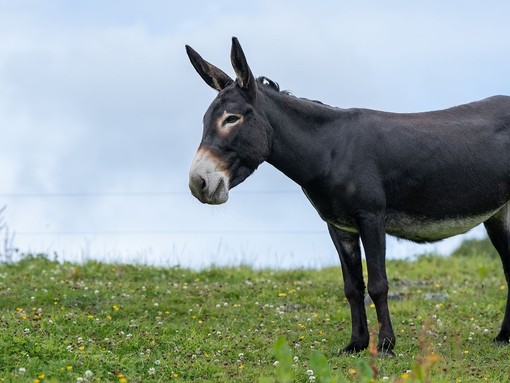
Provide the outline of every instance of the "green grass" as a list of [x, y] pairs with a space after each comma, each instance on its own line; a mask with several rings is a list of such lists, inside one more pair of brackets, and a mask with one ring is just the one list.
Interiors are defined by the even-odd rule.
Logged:
[[[499, 259], [488, 254], [447, 257], [424, 256], [415, 261], [388, 261], [392, 299], [390, 305], [394, 327], [397, 334], [396, 358], [375, 358], [367, 351], [355, 356], [337, 356], [338, 350], [348, 342], [350, 335], [350, 314], [343, 293], [340, 269], [277, 271], [242, 268], [214, 268], [199, 272], [177, 268], [162, 268], [89, 262], [83, 265], [54, 262], [42, 256], [28, 256], [16, 264], [0, 264], [0, 382], [201, 382], [309, 382], [312, 366], [318, 382], [321, 368], [336, 381], [361, 382], [367, 381], [502, 382], [510, 379], [509, 348], [494, 346], [491, 341], [500, 328], [507, 291]], [[375, 308], [367, 306], [371, 331], [377, 332]]]

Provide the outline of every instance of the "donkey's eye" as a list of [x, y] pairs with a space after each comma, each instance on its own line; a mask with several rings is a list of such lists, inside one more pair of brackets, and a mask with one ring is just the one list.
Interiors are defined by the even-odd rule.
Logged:
[[237, 122], [238, 120], [239, 122], [240, 117], [236, 115], [230, 115], [226, 117], [223, 122], [223, 126], [224, 126], [228, 124], [232, 124]]

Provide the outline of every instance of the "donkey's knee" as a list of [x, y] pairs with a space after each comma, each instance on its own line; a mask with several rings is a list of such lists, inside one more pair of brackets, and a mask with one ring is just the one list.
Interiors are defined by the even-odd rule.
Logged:
[[368, 286], [368, 293], [373, 301], [377, 306], [377, 303], [387, 301], [387, 299], [389, 288], [387, 280], [383, 278], [379, 278], [374, 281], [369, 281]]
[[345, 281], [344, 284], [344, 293], [346, 298], [350, 303], [353, 302], [363, 301], [364, 300], [365, 288], [365, 284], [362, 282], [358, 282], [360, 283], [349, 281]]

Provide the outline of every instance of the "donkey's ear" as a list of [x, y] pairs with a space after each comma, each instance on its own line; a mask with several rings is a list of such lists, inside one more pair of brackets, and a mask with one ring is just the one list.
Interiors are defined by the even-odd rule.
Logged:
[[233, 83], [232, 79], [220, 69], [206, 61], [193, 49], [190, 46], [186, 45], [186, 50], [189, 58], [193, 66], [198, 73], [209, 86], [218, 91], [222, 90], [229, 85]]
[[254, 77], [247, 63], [247, 61], [241, 46], [237, 38], [233, 36], [232, 40], [231, 61], [237, 77], [237, 82], [239, 86], [243, 89], [247, 91], [251, 98], [254, 99], [256, 94], [257, 85]]

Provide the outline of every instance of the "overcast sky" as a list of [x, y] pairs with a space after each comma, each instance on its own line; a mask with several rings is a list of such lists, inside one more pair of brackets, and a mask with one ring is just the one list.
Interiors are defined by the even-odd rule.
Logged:
[[[254, 266], [315, 267], [339, 264], [326, 229], [297, 186], [265, 163], [249, 179], [232, 191], [227, 205], [206, 207], [188, 194], [188, 169], [200, 140], [202, 115], [216, 94], [198, 76], [185, 55], [184, 44], [189, 44], [210, 61], [232, 75], [229, 57], [231, 36], [238, 36], [254, 74], [267, 76], [295, 94], [341, 107], [363, 107], [402, 112], [412, 112], [444, 108], [498, 94], [510, 94], [510, 2], [506, 1], [325, 1], [321, 2], [299, 1], [109, 1], [0, 1], [0, 206], [7, 205], [5, 219], [16, 236], [14, 244], [23, 251], [57, 253], [59, 259], [80, 260], [88, 258], [146, 262], [165, 265], [201, 266], [245, 263]], [[425, 247], [391, 240], [388, 247], [388, 258], [407, 257], [425, 251], [449, 252], [460, 238]], [[474, 235], [482, 235], [484, 230], [476, 229]]]

